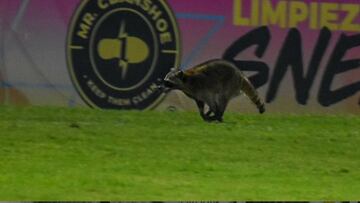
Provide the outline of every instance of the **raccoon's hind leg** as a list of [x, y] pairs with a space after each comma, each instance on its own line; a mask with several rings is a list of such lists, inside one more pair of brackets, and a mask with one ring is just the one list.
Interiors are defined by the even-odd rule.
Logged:
[[241, 89], [248, 97], [257, 107], [259, 111], [261, 114], [265, 112], [265, 105], [264, 103], [259, 96], [258, 93], [254, 87], [248, 79], [244, 77], [242, 80]]
[[226, 97], [225, 95], [221, 95], [217, 100], [217, 101], [215, 105], [215, 119], [220, 122], [223, 122], [223, 116], [229, 101]]
[[226, 109], [228, 103], [228, 99], [223, 95], [220, 96], [219, 95], [216, 99], [212, 100], [216, 102], [209, 102], [208, 104], [210, 109], [211, 110], [207, 113], [212, 112], [215, 114], [213, 116], [209, 116], [209, 121], [216, 121], [223, 122], [223, 115]]

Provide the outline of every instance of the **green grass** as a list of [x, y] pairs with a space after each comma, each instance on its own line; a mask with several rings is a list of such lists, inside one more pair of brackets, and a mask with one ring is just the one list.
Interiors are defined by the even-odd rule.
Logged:
[[186, 112], [132, 112], [40, 107], [22, 108], [0, 106], [0, 200], [165, 200], [349, 200], [360, 200], [360, 117], [347, 115], [330, 116], [312, 115], [246, 115], [231, 113], [225, 115], [225, 123], [219, 124], [204, 123], [196, 113]]

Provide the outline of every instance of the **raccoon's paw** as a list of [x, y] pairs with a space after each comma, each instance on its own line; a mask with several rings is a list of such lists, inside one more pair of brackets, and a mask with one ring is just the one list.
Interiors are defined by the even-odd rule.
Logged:
[[259, 106], [258, 109], [260, 114], [263, 114], [265, 111], [265, 105], [263, 104]]
[[215, 116], [215, 115], [213, 116], [207, 116], [203, 117], [203, 120], [210, 123], [217, 122], [221, 123], [222, 121], [223, 123], [223, 118], [222, 117], [220, 118]]

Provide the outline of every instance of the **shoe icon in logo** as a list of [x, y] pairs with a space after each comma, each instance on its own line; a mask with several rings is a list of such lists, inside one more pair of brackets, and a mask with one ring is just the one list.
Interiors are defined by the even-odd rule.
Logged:
[[121, 79], [125, 79], [128, 71], [129, 64], [133, 64], [140, 63], [146, 60], [149, 56], [149, 48], [147, 44], [141, 39], [137, 37], [129, 35], [126, 31], [126, 23], [121, 23], [120, 30], [117, 38], [113, 39], [103, 39], [99, 42], [98, 47], [98, 53], [100, 57], [104, 60], [109, 60], [118, 59], [118, 65], [120, 69], [121, 67], [122, 72]]

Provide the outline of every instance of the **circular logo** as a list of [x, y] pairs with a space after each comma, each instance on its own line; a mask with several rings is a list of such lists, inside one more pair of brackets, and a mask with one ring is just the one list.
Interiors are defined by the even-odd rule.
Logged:
[[84, 0], [80, 4], [72, 20], [67, 41], [67, 56], [69, 72], [78, 92], [86, 103], [93, 107], [117, 109], [146, 109], [154, 107], [163, 99], [164, 95], [157, 87], [159, 83], [173, 67], [179, 67], [180, 51], [179, 34], [175, 18], [165, 0], [139, 0], [135, 1], [113, 0]]

